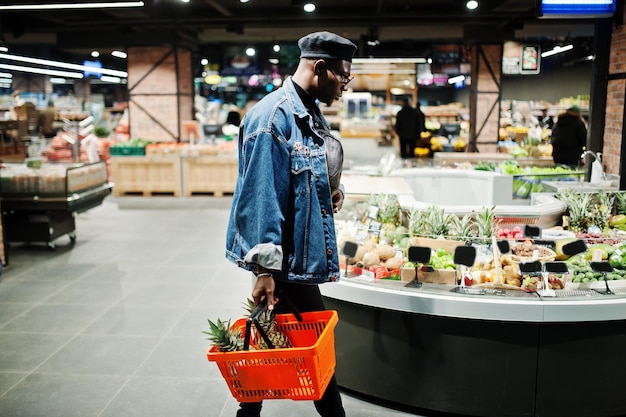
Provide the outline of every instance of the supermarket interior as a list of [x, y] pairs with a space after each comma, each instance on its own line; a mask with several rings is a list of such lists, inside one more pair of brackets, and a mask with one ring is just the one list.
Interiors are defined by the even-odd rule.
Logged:
[[[179, 1], [84, 2], [11, 0], [0, 6], [0, 417], [235, 416], [240, 396], [264, 397], [263, 416], [318, 416], [310, 397], [321, 394], [334, 370], [348, 416], [499, 417], [625, 417], [623, 387], [626, 382], [626, 210], [625, 73], [623, 0], [589, 1], [515, 0], [383, 0], [355, 6], [351, 0]], [[298, 322], [284, 314], [273, 322], [296, 346], [271, 353], [255, 330], [250, 351], [229, 351], [209, 337], [217, 322], [244, 319], [253, 276], [225, 258], [226, 230], [239, 172], [240, 122], [260, 99], [281, 88], [299, 63], [298, 38], [317, 30], [330, 30], [357, 44], [344, 93], [331, 104], [318, 106], [343, 149], [344, 206], [333, 217], [338, 252], [341, 280], [319, 285], [327, 310], [337, 313], [338, 321]], [[423, 112], [423, 125], [406, 155], [395, 127], [405, 100]], [[557, 154], [557, 131], [574, 118], [583, 132], [584, 144], [566, 164]], [[260, 386], [259, 363], [291, 374]], [[244, 324], [226, 329], [242, 337]], [[292, 354], [312, 355], [316, 366]]]

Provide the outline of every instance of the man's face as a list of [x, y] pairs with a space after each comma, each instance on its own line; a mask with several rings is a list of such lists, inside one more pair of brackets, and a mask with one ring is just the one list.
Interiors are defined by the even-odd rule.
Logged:
[[347, 84], [353, 79], [350, 75], [351, 67], [351, 63], [347, 61], [337, 60], [324, 60], [325, 64], [325, 73], [319, 77], [319, 100], [330, 106], [334, 101], [341, 98], [343, 91], [347, 91]]

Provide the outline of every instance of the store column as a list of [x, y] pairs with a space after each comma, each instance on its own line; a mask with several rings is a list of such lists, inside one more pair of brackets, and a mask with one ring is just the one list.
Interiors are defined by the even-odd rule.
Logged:
[[472, 62], [470, 96], [470, 134], [468, 152], [497, 152], [500, 112], [502, 64], [503, 43], [493, 44], [483, 44], [477, 43], [472, 46]]
[[[624, 127], [626, 119], [626, 107], [624, 101], [626, 97], [626, 56], [624, 52], [626, 48], [626, 28], [623, 23], [626, 12], [619, 16], [615, 16], [613, 30], [611, 35], [606, 90], [606, 101], [604, 121], [604, 131], [598, 135], [591, 134], [591, 150], [601, 149], [603, 164], [607, 173], [620, 175], [620, 190], [626, 189], [626, 140], [626, 131]], [[596, 50], [596, 55], [600, 54]], [[594, 140], [597, 135], [598, 140]]]
[[130, 136], [159, 142], [180, 141], [183, 121], [193, 120], [193, 83], [191, 65], [191, 50], [177, 46], [166, 47], [128, 47], [128, 79]]

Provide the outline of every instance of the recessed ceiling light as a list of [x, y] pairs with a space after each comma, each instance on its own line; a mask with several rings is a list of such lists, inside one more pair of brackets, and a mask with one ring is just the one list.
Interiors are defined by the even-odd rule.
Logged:
[[254, 56], [255, 56], [256, 52], [255, 48], [251, 47], [250, 47], [246, 49], [246, 55], [251, 57]]
[[99, 52], [94, 50], [94, 51], [91, 52], [91, 56], [95, 58], [99, 57], [100, 53]]
[[474, 0], [468, 0], [466, 4], [466, 8], [470, 10], [475, 10], [479, 5], [478, 1]]
[[279, 52], [281, 48], [280, 45], [276, 44], [274, 44], [273, 47], [273, 51], [275, 52]]
[[310, 2], [311, 3], [305, 3], [303, 7], [304, 11], [308, 13], [311, 13], [315, 11], [316, 10], [316, 6], [315, 4]]
[[122, 59], [126, 59], [128, 54], [122, 51], [115, 50], [111, 52], [111, 55]]
[[246, 3], [250, 0], [240, 0], [240, 3]]

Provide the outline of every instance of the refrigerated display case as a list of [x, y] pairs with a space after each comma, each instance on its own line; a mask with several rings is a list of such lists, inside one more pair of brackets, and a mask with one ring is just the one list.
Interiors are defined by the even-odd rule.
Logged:
[[108, 181], [106, 163], [102, 161], [87, 164], [79, 163], [44, 163], [39, 167], [40, 162], [34, 160], [35, 164], [16, 163], [2, 164], [0, 171], [0, 195], [5, 236], [5, 242], [42, 242], [55, 249], [54, 240], [66, 234], [73, 243], [76, 238], [75, 214], [83, 212], [99, 205], [111, 192], [113, 184]]

